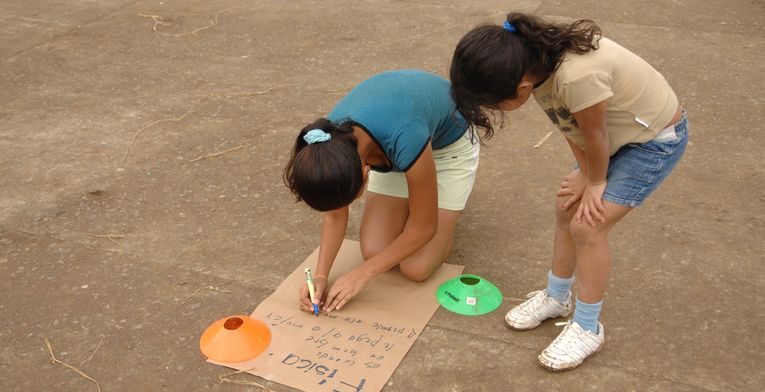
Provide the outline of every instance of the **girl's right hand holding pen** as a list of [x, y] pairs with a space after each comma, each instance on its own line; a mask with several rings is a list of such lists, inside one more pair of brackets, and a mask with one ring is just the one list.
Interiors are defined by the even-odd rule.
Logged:
[[[326, 278], [322, 275], [317, 275], [313, 277], [313, 282], [315, 289], [315, 298], [320, 309], [323, 305], [328, 283]], [[301, 310], [313, 313], [313, 308], [307, 283], [304, 282], [300, 289], [299, 296]]]

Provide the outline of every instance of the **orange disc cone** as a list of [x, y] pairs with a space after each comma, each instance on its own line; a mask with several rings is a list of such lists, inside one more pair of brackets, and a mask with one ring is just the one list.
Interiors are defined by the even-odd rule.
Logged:
[[266, 349], [271, 342], [271, 332], [265, 323], [244, 315], [235, 315], [218, 320], [205, 330], [200, 339], [200, 349], [205, 356], [214, 361], [231, 363], [247, 361], [256, 357]]

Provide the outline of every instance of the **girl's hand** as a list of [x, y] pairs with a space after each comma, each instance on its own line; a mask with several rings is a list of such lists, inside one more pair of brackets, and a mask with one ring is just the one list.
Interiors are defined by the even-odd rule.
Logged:
[[596, 220], [602, 223], [606, 221], [605, 215], [606, 211], [602, 201], [602, 197], [608, 181], [604, 181], [603, 183], [593, 185], [589, 183], [585, 187], [581, 202], [575, 216], [577, 223], [582, 223], [583, 218], [592, 228], [596, 226]]
[[587, 177], [578, 169], [576, 169], [569, 174], [565, 176], [563, 181], [560, 185], [560, 188], [557, 193], [557, 197], [570, 196], [563, 205], [563, 210], [567, 210], [572, 205], [576, 203], [581, 198], [587, 183]]
[[324, 308], [327, 312], [331, 312], [334, 310], [340, 310], [348, 301], [362, 290], [368, 283], [370, 279], [361, 268], [357, 268], [342, 276], [333, 284], [329, 291], [325, 302], [329, 305]]
[[[313, 307], [310, 298], [307, 282], [301, 286], [299, 294], [300, 309], [309, 313], [313, 313]], [[327, 286], [327, 279], [323, 277], [313, 279], [315, 290], [315, 298], [320, 309], [324, 302], [323, 299]]]

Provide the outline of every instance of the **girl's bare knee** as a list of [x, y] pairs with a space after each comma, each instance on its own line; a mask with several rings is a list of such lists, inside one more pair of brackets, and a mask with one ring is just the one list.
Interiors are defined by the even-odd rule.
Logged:
[[583, 220], [581, 224], [572, 219], [569, 226], [569, 230], [572, 239], [577, 246], [585, 246], [595, 244], [606, 239], [606, 234], [602, 228], [597, 226], [593, 227], [588, 224]]
[[433, 274], [434, 270], [433, 268], [427, 268], [427, 266], [407, 264], [401, 264], [400, 267], [401, 273], [409, 279], [416, 282], [421, 282], [426, 280]]

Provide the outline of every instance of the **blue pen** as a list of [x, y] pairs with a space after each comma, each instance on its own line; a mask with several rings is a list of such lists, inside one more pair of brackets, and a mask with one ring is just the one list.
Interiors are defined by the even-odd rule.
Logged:
[[318, 306], [315, 302], [315, 289], [312, 278], [311, 273], [311, 269], [306, 267], [305, 271], [307, 284], [308, 286], [310, 298], [313, 306], [313, 311], [316, 316], [320, 315], [319, 314], [319, 308]]

